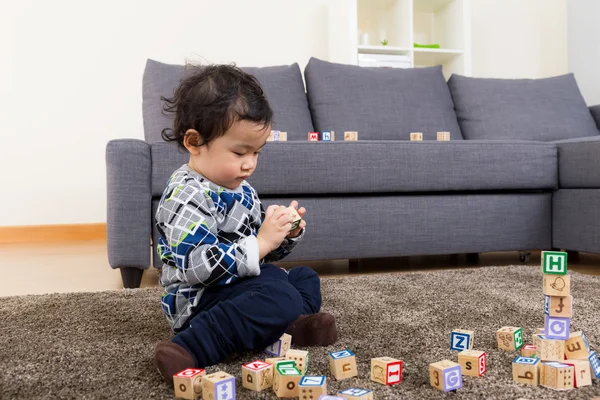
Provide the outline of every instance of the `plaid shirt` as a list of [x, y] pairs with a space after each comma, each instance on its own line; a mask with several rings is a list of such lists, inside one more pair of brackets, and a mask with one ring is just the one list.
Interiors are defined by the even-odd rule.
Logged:
[[259, 260], [259, 249], [256, 237], [265, 216], [265, 212], [254, 188], [245, 181], [233, 191], [214, 184], [185, 165], [172, 174], [160, 200], [156, 214], [156, 225], [159, 233], [158, 244], [158, 253], [163, 264], [159, 280], [163, 289], [162, 307], [173, 330], [177, 331], [187, 321], [201, 297], [206, 287], [227, 285], [246, 277], [260, 275], [260, 263], [279, 261], [287, 256], [304, 234], [304, 228], [298, 237], [291, 239], [286, 238], [280, 247], [268, 254], [263, 260]]

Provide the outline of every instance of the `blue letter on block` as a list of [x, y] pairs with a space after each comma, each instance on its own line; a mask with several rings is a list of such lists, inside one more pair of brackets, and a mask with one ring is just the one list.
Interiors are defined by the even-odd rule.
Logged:
[[324, 141], [330, 141], [332, 140], [331, 136], [331, 132], [329, 131], [323, 131], [321, 134], [321, 140]]
[[588, 359], [590, 363], [592, 372], [596, 379], [600, 379], [600, 361], [598, 357], [597, 351], [593, 351], [588, 358]]
[[462, 387], [462, 367], [459, 365], [454, 367], [448, 368], [443, 370], [442, 374], [443, 378], [443, 386], [445, 392], [454, 390], [458, 389]]
[[303, 376], [299, 382], [299, 386], [319, 386], [323, 385], [325, 381], [325, 377], [323, 376]]
[[338, 359], [348, 357], [354, 356], [354, 352], [353, 354], [350, 350], [343, 350], [345, 351], [331, 352], [329, 353], [330, 357], [334, 359]]
[[513, 361], [513, 363], [523, 364], [527, 364], [534, 365], [539, 362], [540, 362], [540, 359], [538, 358], [529, 357], [517, 356]]
[[544, 303], [544, 313], [545, 315], [549, 315], [550, 313], [549, 308], [550, 310], [550, 296], [546, 295], [543, 297], [545, 298]]
[[272, 356], [275, 357], [279, 357], [281, 353], [282, 341], [281, 339], [280, 339], [276, 341], [276, 342], [269, 346], [264, 350], [267, 354]]
[[357, 397], [362, 396], [371, 392], [372, 391], [368, 390], [357, 388], [350, 388], [339, 392], [337, 393], [346, 395], [355, 396]]
[[568, 318], [554, 317], [546, 316], [546, 321], [544, 330], [546, 338], [551, 339], [565, 340], [569, 339], [570, 335], [570, 319]]
[[450, 350], [457, 350], [461, 351], [471, 349], [471, 335], [464, 333], [456, 332], [452, 331], [451, 334], [451, 339]]

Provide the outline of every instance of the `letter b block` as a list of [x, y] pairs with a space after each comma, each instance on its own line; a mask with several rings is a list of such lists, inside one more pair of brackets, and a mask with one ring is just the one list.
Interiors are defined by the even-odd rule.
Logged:
[[513, 379], [515, 382], [537, 386], [539, 382], [540, 364], [540, 358], [534, 358], [519, 356], [514, 359], [512, 363]]
[[565, 252], [541, 251], [541, 257], [542, 271], [544, 274], [567, 275], [567, 253]]
[[469, 350], [473, 348], [473, 344], [474, 332], [468, 330], [456, 329], [451, 332], [450, 337], [450, 350], [456, 350], [460, 351]]
[[333, 352], [329, 353], [330, 366], [330, 370], [333, 377], [337, 380], [341, 380], [357, 376], [357, 372], [356, 359], [354, 354], [349, 350], [342, 350], [344, 351]]
[[442, 391], [446, 392], [459, 389], [462, 387], [462, 370], [461, 365], [448, 360], [443, 360], [429, 365], [430, 378], [430, 382], [432, 386]]

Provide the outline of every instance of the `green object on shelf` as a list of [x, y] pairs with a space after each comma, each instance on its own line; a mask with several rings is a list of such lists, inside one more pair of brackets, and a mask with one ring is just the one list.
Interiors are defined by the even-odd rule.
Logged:
[[420, 44], [414, 43], [414, 47], [417, 48], [432, 48], [439, 49], [440, 47], [440, 45], [438, 44]]
[[385, 39], [381, 41], [381, 43], [384, 47], [385, 46], [388, 44], [388, 40], [386, 39]]

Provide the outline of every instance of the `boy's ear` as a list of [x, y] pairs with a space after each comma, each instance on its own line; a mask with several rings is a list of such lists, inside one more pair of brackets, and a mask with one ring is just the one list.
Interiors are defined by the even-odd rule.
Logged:
[[184, 139], [184, 145], [190, 153], [194, 154], [199, 152], [199, 147], [202, 142], [202, 139], [198, 131], [192, 129], [188, 129], [185, 134]]

